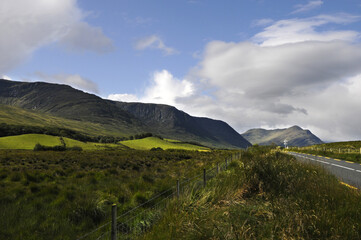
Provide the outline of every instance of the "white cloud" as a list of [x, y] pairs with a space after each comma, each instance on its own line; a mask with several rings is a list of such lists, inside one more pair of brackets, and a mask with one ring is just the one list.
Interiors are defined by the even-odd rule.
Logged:
[[8, 80], [12, 80], [12, 78], [6, 75], [2, 75], [1, 79]]
[[112, 94], [108, 95], [107, 99], [113, 100], [114, 101], [131, 102], [138, 102], [140, 101], [136, 95], [132, 94]]
[[[194, 67], [184, 79], [178, 79], [166, 70], [154, 74], [152, 83], [137, 100], [142, 101], [169, 104], [196, 116], [206, 116], [226, 121], [238, 131], [243, 132], [251, 128], [259, 127], [270, 128], [279, 128], [296, 125], [309, 129], [324, 140], [349, 140], [361, 138], [361, 130], [359, 126], [361, 103], [359, 95], [361, 90], [361, 46], [358, 42], [360, 33], [355, 31], [334, 30], [337, 24], [346, 24], [357, 20], [358, 16], [342, 15], [331, 16], [324, 15], [311, 18], [301, 19], [291, 19], [275, 22], [252, 38], [253, 42], [236, 42], [212, 41], [207, 44], [198, 65]], [[333, 28], [332, 32], [324, 30], [318, 31], [318, 26]], [[352, 33], [346, 38], [348, 32]]]
[[208, 89], [208, 95], [203, 98], [191, 96], [187, 99], [179, 99], [177, 103], [187, 107], [183, 110], [193, 113], [201, 112], [208, 116], [225, 120], [241, 132], [254, 127], [260, 127], [271, 128], [289, 126], [297, 124], [310, 129], [325, 140], [337, 140], [360, 139], [361, 130], [358, 126], [361, 115], [357, 110], [361, 108], [361, 102], [358, 95], [361, 89], [361, 45], [357, 43], [359, 32], [353, 31], [335, 31], [331, 32], [317, 31], [316, 26], [334, 23], [343, 24], [354, 21], [359, 17], [344, 15], [344, 17], [325, 15], [306, 19], [295, 19], [278, 21], [253, 38], [257, 42], [229, 42], [215, 41], [208, 43], [205, 49], [202, 60], [195, 69], [191, 71], [189, 79], [194, 79], [203, 83], [203, 89]]
[[[30, 56], [35, 51], [45, 45], [56, 42], [63, 44], [73, 49], [77, 48], [91, 51], [102, 52], [111, 48], [113, 43], [104, 35], [99, 28], [95, 28], [84, 22], [86, 15], [77, 5], [77, 0], [34, 0], [30, 1], [26, 0], [2, 0], [0, 3], [0, 31], [2, 36], [0, 40], [0, 73], [5, 73], [13, 68]], [[83, 35], [88, 38], [81, 37]]]
[[158, 49], [162, 51], [164, 55], [170, 55], [177, 54], [178, 52], [176, 49], [166, 46], [162, 39], [159, 36], [155, 35], [150, 35], [152, 36], [148, 36], [137, 41], [134, 46], [136, 50], [144, 50], [149, 48], [152, 49]]
[[298, 4], [295, 6], [296, 10], [291, 13], [293, 14], [305, 12], [307, 12], [316, 8], [320, 7], [323, 3], [323, 1], [321, 0], [314, 0], [310, 1], [306, 4]]
[[174, 77], [172, 74], [165, 70], [154, 72], [151, 78], [149, 86], [146, 88], [141, 97], [131, 94], [110, 94], [107, 98], [112, 100], [130, 102], [138, 101], [148, 103], [153, 103], [166, 104], [181, 107], [183, 107], [176, 102], [181, 98], [185, 98], [194, 95], [195, 87], [191, 82], [185, 79], [181, 80]]
[[165, 70], [161, 70], [163, 71], [153, 73], [152, 82], [150, 86], [146, 89], [144, 97], [141, 100], [145, 102], [160, 103], [175, 105], [177, 98], [188, 97], [192, 95], [194, 91], [194, 87], [192, 83], [186, 79], [182, 80], [176, 79], [172, 74]]
[[314, 17], [302, 19], [290, 19], [277, 21], [273, 24], [254, 36], [253, 40], [263, 46], [274, 46], [289, 43], [294, 43], [308, 41], [331, 41], [338, 40], [351, 42], [359, 40], [360, 36], [359, 32], [348, 30], [340, 30], [318, 31], [317, 28], [330, 24], [345, 24], [360, 20], [359, 16], [343, 14], [333, 16], [327, 15], [321, 15]]
[[87, 92], [95, 93], [99, 93], [99, 90], [97, 84], [90, 80], [79, 75], [75, 74], [74, 75], [68, 74], [58, 74], [50, 75], [43, 73], [39, 72], [35, 74], [37, 78], [38, 78], [42, 81], [46, 81], [47, 82], [64, 84], [69, 85], [75, 88], [83, 90]]

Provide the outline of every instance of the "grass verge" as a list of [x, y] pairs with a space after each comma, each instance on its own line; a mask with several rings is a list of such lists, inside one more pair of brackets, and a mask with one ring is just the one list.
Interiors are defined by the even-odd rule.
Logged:
[[340, 184], [336, 178], [319, 167], [298, 162], [290, 156], [278, 152], [274, 152], [257, 147], [244, 154], [241, 162], [232, 162], [229, 170], [221, 174], [200, 192], [195, 192], [189, 188], [179, 201], [174, 200], [169, 206], [161, 222], [147, 234], [141, 238], [149, 240], [156, 239], [361, 239], [361, 193]]
[[340, 153], [320, 150], [301, 149], [294, 149], [291, 151], [302, 153], [310, 154], [320, 156], [328, 157], [337, 159], [341, 159], [346, 161], [350, 161], [358, 163], [361, 163], [361, 154], [359, 153]]

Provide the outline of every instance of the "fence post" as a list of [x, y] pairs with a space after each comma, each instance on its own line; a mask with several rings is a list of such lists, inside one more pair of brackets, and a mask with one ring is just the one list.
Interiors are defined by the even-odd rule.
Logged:
[[225, 169], [227, 169], [228, 165], [227, 158], [225, 161]]
[[204, 167], [203, 172], [203, 177], [204, 187], [206, 187], [206, 170]]
[[[219, 163], [217, 161], [216, 172], [218, 176], [219, 173]], [[360, 151], [361, 151], [361, 150], [360, 149]]]
[[180, 194], [180, 190], [179, 179], [177, 179], [177, 198], [179, 199]]
[[117, 238], [117, 208], [116, 204], [113, 204], [112, 207], [112, 216], [111, 233], [111, 240], [116, 240]]

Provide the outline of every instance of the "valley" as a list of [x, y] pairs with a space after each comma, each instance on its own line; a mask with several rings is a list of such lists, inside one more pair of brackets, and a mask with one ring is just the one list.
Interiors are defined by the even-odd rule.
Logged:
[[[331, 238], [356, 239], [360, 237], [359, 216], [353, 214], [359, 211], [360, 192], [339, 183], [338, 179], [322, 168], [300, 161], [300, 155], [291, 156], [284, 153], [283, 144], [287, 139], [290, 150], [305, 152], [315, 151], [326, 156], [337, 153], [332, 149], [339, 149], [339, 154], [347, 154], [346, 160], [352, 158], [357, 162], [361, 155], [354, 156], [348, 149], [356, 150], [361, 147], [360, 142], [337, 143], [325, 144], [311, 132], [297, 126], [276, 130], [252, 129], [241, 135], [223, 121], [191, 116], [171, 106], [155, 104], [129, 103], [106, 100], [64, 85], [44, 83], [25, 83], [0, 80], [0, 193], [1, 219], [0, 239], [110, 239], [113, 203], [117, 206], [116, 213], [120, 216], [117, 228], [119, 238], [152, 239], [178, 239], [221, 238], [226, 235], [231, 239], [271, 239], [274, 235], [289, 238]], [[344, 203], [347, 211], [332, 207]], [[320, 213], [318, 218], [313, 217], [315, 212]], [[189, 223], [197, 228], [189, 227]]]

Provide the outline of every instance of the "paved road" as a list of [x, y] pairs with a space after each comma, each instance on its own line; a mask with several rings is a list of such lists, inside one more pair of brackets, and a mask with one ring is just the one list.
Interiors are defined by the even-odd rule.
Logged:
[[361, 189], [361, 164], [356, 163], [348, 161], [344, 161], [339, 159], [335, 159], [326, 157], [312, 155], [293, 152], [288, 153], [292, 155], [298, 159], [302, 161], [311, 162], [322, 166], [338, 177], [341, 181], [346, 183], [359, 189]]

